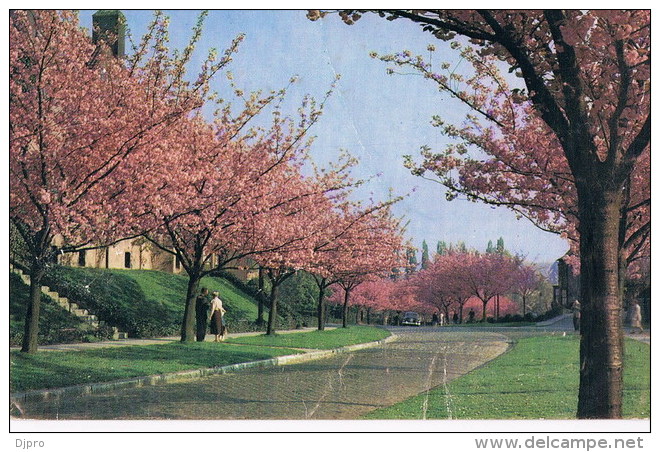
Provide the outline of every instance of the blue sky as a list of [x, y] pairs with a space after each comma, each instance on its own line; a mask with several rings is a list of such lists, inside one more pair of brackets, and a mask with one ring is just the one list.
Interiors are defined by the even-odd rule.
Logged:
[[[549, 262], [561, 257], [569, 246], [557, 236], [541, 231], [526, 220], [517, 220], [513, 213], [503, 208], [496, 208], [463, 200], [445, 201], [443, 186], [411, 175], [403, 166], [403, 154], [417, 154], [422, 144], [441, 150], [446, 139], [430, 125], [431, 115], [438, 114], [459, 124], [463, 113], [460, 105], [439, 93], [430, 82], [415, 75], [387, 75], [386, 64], [369, 57], [371, 50], [383, 54], [409, 50], [415, 54], [427, 55], [427, 45], [433, 43], [439, 50], [433, 58], [454, 60], [456, 55], [440, 42], [408, 21], [389, 22], [369, 14], [352, 26], [345, 26], [337, 16], [330, 16], [316, 22], [307, 21], [304, 11], [229, 11], [217, 10], [209, 12], [198, 54], [200, 63], [209, 47], [223, 51], [237, 34], [244, 33], [246, 37], [230, 67], [237, 85], [246, 91], [261, 89], [265, 91], [285, 87], [292, 76], [298, 76], [299, 80], [289, 93], [288, 105], [293, 113], [306, 93], [321, 99], [336, 75], [341, 74], [338, 89], [328, 102], [322, 119], [312, 131], [317, 138], [311, 151], [316, 161], [322, 162], [334, 159], [342, 147], [361, 161], [354, 174], [359, 177], [381, 174], [359, 194], [385, 200], [391, 187], [396, 194], [413, 193], [395, 206], [395, 213], [409, 220], [407, 235], [418, 248], [425, 239], [433, 250], [438, 239], [448, 242], [464, 241], [469, 247], [484, 250], [488, 242], [503, 237], [507, 249], [525, 255], [530, 261]], [[181, 48], [186, 44], [199, 13], [195, 11], [166, 11], [171, 20], [171, 46]], [[141, 36], [153, 12], [124, 10], [130, 30], [136, 39]], [[92, 11], [80, 11], [81, 25], [90, 28]], [[218, 84], [215, 88], [222, 94], [225, 86]]]

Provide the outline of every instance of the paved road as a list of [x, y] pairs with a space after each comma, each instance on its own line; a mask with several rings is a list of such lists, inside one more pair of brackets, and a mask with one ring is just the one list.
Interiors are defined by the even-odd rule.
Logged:
[[495, 332], [483, 331], [443, 331], [438, 328], [392, 328], [397, 335], [397, 340], [381, 346], [306, 363], [263, 369], [253, 369], [232, 374], [218, 375], [192, 381], [124, 390], [75, 398], [28, 404], [22, 407], [26, 418], [43, 419], [355, 419], [372, 410], [398, 402], [444, 383], [471, 370], [496, 357], [508, 348], [507, 337]]

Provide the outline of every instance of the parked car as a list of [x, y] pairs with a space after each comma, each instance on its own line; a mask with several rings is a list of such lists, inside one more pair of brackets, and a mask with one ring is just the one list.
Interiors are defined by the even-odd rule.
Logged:
[[421, 319], [419, 314], [415, 312], [409, 311], [411, 312], [405, 312], [402, 319], [401, 324], [401, 325], [406, 326], [421, 326]]

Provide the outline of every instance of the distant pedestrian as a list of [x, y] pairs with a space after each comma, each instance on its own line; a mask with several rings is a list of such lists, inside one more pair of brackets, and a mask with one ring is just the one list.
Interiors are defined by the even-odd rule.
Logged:
[[572, 305], [571, 309], [573, 314], [573, 323], [575, 331], [580, 331], [581, 319], [581, 305], [577, 299], [576, 299]]
[[208, 288], [202, 288], [196, 300], [195, 308], [196, 314], [196, 340], [200, 342], [204, 341], [206, 335], [209, 316], [210, 301], [208, 295]]
[[454, 312], [453, 315], [452, 319], [454, 324], [458, 324], [459, 322], [459, 318], [458, 313]]
[[438, 325], [438, 321], [439, 322], [437, 313], [434, 313], [432, 319], [432, 326], [434, 326]]
[[475, 315], [475, 313], [473, 309], [470, 309], [468, 316], [469, 316], [469, 323], [474, 323], [476, 313]]
[[631, 326], [632, 330], [631, 333], [637, 333], [635, 332], [641, 333], [643, 332], [642, 321], [642, 317], [641, 308], [637, 301], [633, 301], [631, 308]]
[[225, 310], [224, 308], [218, 292], [213, 292], [213, 299], [211, 300], [210, 315], [210, 327], [211, 333], [215, 335], [215, 342], [225, 339], [227, 331], [225, 325], [224, 318]]
[[441, 312], [440, 314], [440, 318], [439, 322], [440, 326], [444, 326], [445, 322], [445, 314]]

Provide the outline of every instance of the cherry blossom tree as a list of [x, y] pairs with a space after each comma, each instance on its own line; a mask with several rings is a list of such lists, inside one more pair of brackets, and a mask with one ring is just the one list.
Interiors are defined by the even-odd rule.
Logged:
[[445, 254], [436, 256], [436, 261], [435, 270], [438, 276], [437, 283], [443, 286], [449, 295], [454, 300], [454, 304], [457, 310], [458, 318], [459, 323], [463, 323], [465, 305], [472, 295], [469, 286], [463, 283], [456, 275], [466, 274], [469, 261], [463, 258], [464, 252], [447, 251]]
[[138, 52], [125, 60], [114, 59], [103, 41], [96, 46], [78, 26], [77, 16], [73, 11], [12, 11], [10, 18], [10, 220], [23, 239], [29, 252], [28, 261], [23, 263], [31, 278], [30, 304], [27, 312], [22, 352], [36, 353], [40, 303], [41, 281], [47, 266], [59, 251], [67, 251], [106, 244], [153, 227], [140, 200], [149, 197], [151, 163], [170, 157], [151, 152], [163, 132], [203, 104], [208, 92], [208, 81], [229, 59], [235, 48], [234, 44], [221, 60], [210, 54], [194, 84], [186, 82], [186, 67], [196, 40], [194, 35], [186, 52], [170, 58], [162, 48], [167, 39], [165, 21], [157, 15], [142, 43], [154, 49], [151, 55]]
[[[342, 260], [342, 252], [345, 248], [341, 244], [348, 230], [357, 223], [357, 217], [351, 217], [348, 213], [360, 204], [347, 199], [354, 188], [362, 184], [362, 180], [354, 181], [350, 176], [350, 169], [357, 164], [357, 160], [344, 151], [336, 163], [331, 165], [336, 175], [342, 175], [333, 184], [338, 190], [334, 191], [332, 198], [332, 205], [322, 211], [324, 222], [318, 225], [323, 232], [314, 236], [315, 243], [312, 245], [313, 255], [306, 263], [306, 268], [312, 275], [318, 287], [317, 304], [317, 330], [325, 330], [326, 300], [326, 293], [331, 286], [337, 283], [334, 271]], [[315, 177], [323, 180], [330, 173], [315, 167]]]
[[471, 262], [466, 253], [451, 251], [447, 250], [444, 254], [436, 254], [427, 269], [420, 272], [412, 281], [420, 301], [432, 304], [445, 313], [446, 318], [450, 319], [450, 312], [455, 312], [458, 316], [459, 322], [462, 322], [464, 306], [473, 293], [469, 285], [456, 275], [466, 275], [470, 271], [468, 266]]
[[495, 317], [499, 317], [500, 301], [505, 310], [510, 310], [510, 300], [501, 297], [508, 293], [519, 293], [523, 298], [523, 315], [525, 311], [525, 302], [527, 297], [538, 288], [541, 278], [537, 271], [531, 266], [524, 264], [520, 258], [512, 257], [504, 253], [491, 253], [481, 254], [474, 252], [461, 252], [449, 251], [444, 254], [436, 255], [428, 268], [417, 273], [411, 282], [419, 301], [434, 306], [450, 319], [450, 311], [456, 312], [462, 322], [464, 307], [477, 301], [481, 306], [481, 320], [487, 319], [487, 308], [492, 299], [496, 301], [492, 311]]
[[543, 278], [535, 268], [529, 265], [521, 265], [516, 273], [512, 289], [512, 291], [518, 294], [522, 297], [522, 315], [525, 316], [527, 312], [527, 300], [534, 292], [538, 290]]
[[181, 341], [194, 340], [194, 306], [201, 278], [240, 257], [245, 235], [245, 220], [251, 214], [258, 212], [254, 197], [264, 194], [259, 188], [266, 188], [267, 184], [257, 184], [262, 165], [269, 156], [266, 147], [250, 147], [238, 141], [232, 141], [231, 136], [217, 130], [200, 117], [196, 117], [167, 132], [173, 137], [168, 146], [168, 152], [186, 161], [185, 174], [178, 174], [182, 162], [161, 173], [162, 183], [158, 194], [149, 199], [152, 214], [162, 226], [148, 233], [149, 240], [160, 249], [174, 254], [188, 276], [188, 285], [181, 331]]
[[461, 263], [461, 272], [453, 275], [457, 284], [464, 285], [470, 292], [471, 296], [477, 297], [481, 301], [482, 307], [482, 321], [485, 322], [487, 318], [486, 312], [488, 303], [497, 296], [502, 295], [510, 291], [513, 286], [515, 275], [519, 265], [516, 259], [510, 257], [505, 255], [493, 254], [480, 254], [476, 252], [468, 252], [460, 255]]
[[259, 239], [261, 251], [256, 254], [255, 258], [261, 267], [267, 269], [267, 275], [270, 281], [270, 307], [266, 335], [275, 334], [277, 315], [278, 290], [280, 285], [299, 270], [309, 270], [316, 246], [327, 233], [328, 218], [331, 213], [333, 206], [328, 194], [333, 189], [313, 180], [307, 180], [300, 178], [300, 188], [294, 188], [292, 182], [286, 183], [287, 192], [291, 197], [285, 205], [279, 206], [277, 210], [269, 213], [261, 224], [256, 233]]
[[[376, 13], [391, 20], [404, 19], [414, 22], [438, 39], [451, 40], [458, 36], [469, 40], [480, 56], [494, 55], [522, 79], [526, 89], [515, 91], [521, 106], [528, 108], [529, 116], [522, 133], [550, 145], [548, 150], [559, 149], [566, 161], [575, 191], [576, 230], [579, 236], [582, 319], [580, 357], [580, 385], [577, 414], [579, 418], [620, 418], [622, 401], [623, 345], [621, 325], [623, 250], [627, 241], [644, 241], [648, 228], [642, 218], [640, 233], [627, 233], [628, 215], [648, 204], [646, 200], [628, 203], [636, 172], [650, 148], [650, 10], [548, 10], [544, 11], [428, 10], [381, 10]], [[489, 117], [489, 99], [472, 99], [468, 90], [451, 93], [476, 113], [498, 125], [496, 117]], [[340, 16], [349, 24], [359, 19], [363, 11], [341, 11]], [[553, 184], [562, 184], [564, 180], [542, 179], [547, 190], [554, 190]], [[497, 138], [486, 125], [479, 137]], [[307, 16], [314, 21], [323, 16], [325, 12], [310, 11]], [[533, 166], [521, 166], [520, 171], [535, 170]], [[525, 133], [527, 128], [539, 130], [537, 134]], [[572, 226], [568, 224], [563, 232], [568, 235]], [[510, 171], [512, 182], [519, 176]], [[514, 147], [514, 156], [521, 151]], [[558, 164], [557, 158], [548, 163]]]
[[362, 283], [385, 276], [390, 276], [394, 268], [402, 268], [406, 263], [403, 258], [403, 230], [398, 219], [393, 217], [389, 205], [373, 211], [367, 216], [355, 211], [356, 220], [342, 237], [339, 246], [341, 259], [332, 270], [332, 274], [343, 291], [343, 317], [342, 326], [347, 328], [347, 318], [351, 292]]
[[[465, 79], [450, 73], [436, 73], [428, 63], [407, 53], [384, 56], [380, 59], [402, 66], [411, 66], [485, 116], [492, 125], [484, 125], [479, 116], [469, 116], [462, 128], [444, 122], [440, 116], [434, 117], [433, 124], [441, 129], [442, 133], [457, 142], [440, 153], [424, 146], [421, 162], [416, 162], [408, 155], [406, 165], [416, 174], [440, 183], [449, 189], [447, 196], [450, 200], [463, 194], [467, 199], [510, 208], [520, 216], [528, 219], [541, 229], [561, 235], [569, 240], [574, 254], [579, 256], [579, 246], [577, 193], [574, 180], [560, 143], [529, 104], [522, 101], [520, 89], [511, 89], [499, 70], [496, 57], [481, 55], [469, 46], [461, 51], [462, 58], [471, 65], [475, 73], [473, 77]], [[622, 280], [631, 264], [649, 255], [650, 237], [650, 167], [649, 162], [650, 148], [640, 156], [624, 189], [624, 204], [621, 210], [621, 227], [624, 232], [621, 238], [621, 272]], [[474, 94], [469, 96], [455, 88], [450, 79], [455, 83], [463, 82]], [[472, 155], [470, 149], [478, 149], [483, 154]], [[579, 260], [572, 264], [579, 270]], [[484, 160], [484, 154], [490, 157]]]
[[[413, 310], [428, 310], [428, 306], [423, 306], [416, 297], [409, 283], [409, 280], [403, 279], [396, 280], [389, 277], [383, 277], [379, 278], [369, 279], [351, 289], [350, 298], [350, 305], [357, 306], [368, 310], [368, 312], [375, 311], [383, 312], [383, 323], [387, 324], [391, 312], [399, 312]], [[342, 288], [334, 292], [328, 301], [338, 305], [344, 306], [346, 291]]]
[[[279, 285], [301, 267], [310, 250], [306, 241], [318, 228], [313, 215], [320, 206], [328, 206], [325, 194], [334, 187], [336, 172], [328, 171], [323, 180], [304, 179], [300, 170], [308, 161], [308, 149], [311, 142], [307, 137], [308, 130], [320, 117], [323, 104], [319, 105], [311, 98], [305, 98], [297, 119], [281, 116], [280, 103], [288, 91], [284, 89], [265, 96], [256, 93], [248, 96], [238, 114], [229, 105], [217, 111], [214, 124], [207, 124], [202, 117], [193, 118], [179, 130], [171, 130], [178, 138], [170, 141], [169, 151], [187, 159], [186, 176], [163, 185], [151, 209], [163, 226], [148, 237], [163, 250], [176, 254], [189, 278], [181, 335], [182, 342], [194, 340], [194, 309], [200, 280], [205, 276], [228, 267], [239, 259], [249, 257], [263, 266], [272, 283], [271, 299], [276, 298]], [[258, 115], [264, 115], [267, 110], [272, 116], [271, 126], [251, 126], [250, 122]], [[271, 335], [277, 314], [276, 303], [271, 306], [268, 329]]]
[[[319, 289], [317, 305], [318, 330], [324, 330], [325, 318], [325, 295], [329, 287], [339, 282], [342, 272], [346, 267], [346, 260], [354, 258], [354, 246], [369, 246], [360, 242], [352, 244], [348, 241], [358, 238], [353, 229], [362, 227], [363, 223], [367, 218], [376, 215], [380, 210], [387, 209], [402, 198], [396, 197], [386, 201], [377, 203], [364, 207], [361, 202], [350, 201], [349, 196], [352, 191], [346, 191], [334, 209], [328, 213], [328, 220], [324, 226], [326, 233], [318, 237], [318, 243], [314, 248], [314, 257], [308, 264], [308, 268], [312, 273]], [[363, 181], [357, 181], [346, 185], [352, 188], [361, 185]], [[350, 164], [354, 164], [358, 161], [350, 161]]]
[[[520, 313], [520, 309], [517, 303], [511, 298], [505, 295], [496, 295], [491, 303], [488, 304], [486, 312], [486, 322], [490, 318], [497, 320], [498, 315], [503, 316], [519, 314]], [[472, 296], [466, 301], [464, 308], [466, 311], [475, 310], [475, 320], [483, 321], [483, 314], [482, 310], [483, 304], [481, 300], [476, 296]]]
[[373, 280], [367, 281], [360, 285], [353, 291], [352, 298], [353, 304], [365, 307], [369, 312], [374, 311], [382, 311], [384, 314], [383, 318], [386, 323], [386, 317], [385, 312], [396, 308], [396, 300], [399, 300], [400, 294], [396, 287], [396, 282], [389, 278], [381, 278]]
[[410, 283], [414, 288], [416, 298], [421, 302], [434, 307], [436, 311], [441, 312], [448, 318], [450, 317], [450, 309], [457, 309], [455, 299], [447, 286], [442, 283], [442, 278], [446, 276], [438, 267], [434, 261], [433, 263], [427, 264], [427, 268], [423, 269], [415, 274], [414, 278], [411, 278]]

